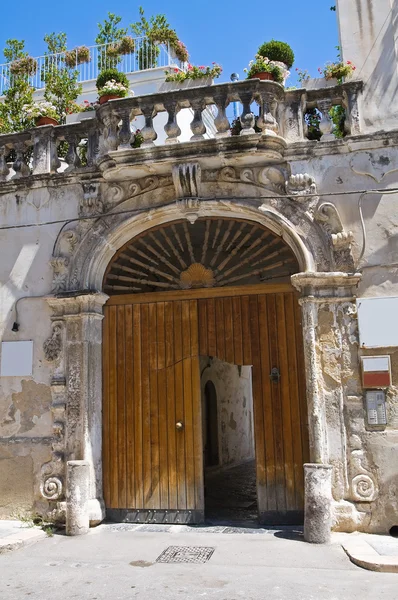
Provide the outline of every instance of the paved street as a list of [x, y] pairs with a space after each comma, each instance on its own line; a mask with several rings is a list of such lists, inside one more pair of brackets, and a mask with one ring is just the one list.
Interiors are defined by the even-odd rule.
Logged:
[[[302, 542], [302, 534], [293, 528], [284, 530], [240, 530], [222, 527], [192, 529], [184, 526], [139, 526], [118, 524], [101, 526], [82, 537], [70, 538], [60, 535], [45, 539], [31, 546], [0, 556], [0, 600], [42, 600], [47, 597], [53, 600], [127, 600], [138, 598], [145, 600], [166, 600], [180, 598], [191, 600], [203, 599], [226, 600], [364, 600], [396, 600], [398, 593], [398, 575], [369, 572], [351, 564], [338, 542], [327, 547], [310, 545]], [[156, 562], [157, 558], [170, 546], [206, 547], [214, 550], [207, 563], [172, 563]], [[189, 561], [195, 556], [192, 547], [188, 553]]]

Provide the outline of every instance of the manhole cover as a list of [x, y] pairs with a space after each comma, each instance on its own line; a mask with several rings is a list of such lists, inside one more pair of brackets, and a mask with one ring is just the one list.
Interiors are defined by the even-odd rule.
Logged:
[[215, 549], [214, 547], [186, 546], [170, 546], [164, 550], [156, 560], [156, 562], [169, 563], [205, 563], [210, 559]]

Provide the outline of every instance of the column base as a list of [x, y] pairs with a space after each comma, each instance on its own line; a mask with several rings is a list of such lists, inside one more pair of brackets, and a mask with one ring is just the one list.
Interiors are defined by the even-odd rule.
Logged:
[[321, 544], [329, 543], [331, 538], [332, 515], [331, 510], [332, 497], [331, 490], [331, 484], [332, 466], [323, 464], [304, 464], [305, 492], [304, 536], [304, 538], [307, 542]]

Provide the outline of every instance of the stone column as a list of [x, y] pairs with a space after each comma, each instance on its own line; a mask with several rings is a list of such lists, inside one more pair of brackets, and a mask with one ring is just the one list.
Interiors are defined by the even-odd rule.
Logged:
[[63, 328], [63, 347], [57, 360], [62, 366], [62, 373], [58, 372], [56, 377], [64, 379], [66, 412], [65, 423], [64, 461], [85, 460], [88, 465], [88, 500], [87, 505], [92, 526], [102, 521], [105, 515], [102, 488], [102, 331], [103, 305], [109, 297], [102, 293], [89, 293], [48, 299], [56, 320]]
[[67, 461], [66, 496], [66, 534], [72, 536], [82, 535], [88, 533], [89, 529], [89, 512], [88, 508], [89, 492], [89, 463], [85, 460]]

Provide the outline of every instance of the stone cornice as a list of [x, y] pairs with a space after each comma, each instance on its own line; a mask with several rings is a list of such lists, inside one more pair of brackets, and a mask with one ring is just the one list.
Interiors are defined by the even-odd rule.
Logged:
[[301, 292], [302, 296], [312, 296], [320, 298], [327, 298], [327, 297], [344, 299], [351, 298], [355, 296], [354, 292], [363, 276], [359, 273], [350, 274], [341, 272], [331, 272], [327, 273], [323, 272], [315, 273], [305, 272], [307, 273], [298, 273], [291, 276], [291, 283], [297, 290]]
[[321, 157], [339, 154], [347, 154], [367, 150], [385, 149], [386, 146], [391, 147], [398, 146], [398, 129], [391, 131], [381, 131], [376, 133], [348, 136], [342, 139], [338, 139], [326, 141], [315, 141], [305, 140], [302, 142], [297, 142], [288, 144], [284, 154], [285, 161], [304, 160], [308, 160], [315, 157]]

